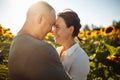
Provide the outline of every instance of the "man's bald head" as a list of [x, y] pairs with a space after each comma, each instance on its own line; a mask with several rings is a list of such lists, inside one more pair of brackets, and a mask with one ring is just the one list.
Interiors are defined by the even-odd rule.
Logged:
[[44, 39], [44, 38], [48, 32], [50, 32], [52, 29], [53, 24], [54, 26], [55, 20], [56, 15], [55, 17], [55, 11], [53, 7], [47, 3], [43, 1], [38, 1], [40, 2], [35, 3], [28, 9], [27, 16], [25, 23], [23, 26], [23, 27], [19, 32], [19, 34], [21, 34], [25, 33], [30, 34], [40, 39]]
[[[36, 17], [38, 15], [45, 15], [43, 16], [52, 15], [49, 13], [53, 13], [51, 12], [55, 13], [55, 12], [54, 8], [47, 3], [43, 1], [41, 1], [34, 3], [28, 10], [27, 14], [27, 18], [30, 19]], [[33, 15], [34, 15], [34, 16], [33, 17]], [[35, 17], [35, 15], [36, 15], [36, 16]]]

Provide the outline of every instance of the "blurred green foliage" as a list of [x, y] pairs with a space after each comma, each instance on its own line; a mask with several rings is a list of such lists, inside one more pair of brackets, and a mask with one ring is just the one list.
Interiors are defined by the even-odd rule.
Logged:
[[[91, 68], [89, 73], [87, 77], [87, 80], [120, 80], [120, 21], [118, 22], [114, 21], [112, 26], [106, 27], [104, 28], [100, 28], [94, 27], [93, 30], [88, 29], [89, 27], [87, 24], [87, 29], [85, 29], [82, 31], [80, 31], [79, 36], [81, 39], [80, 43], [76, 38], [76, 41], [78, 41], [81, 47], [86, 51], [89, 56], [90, 60], [90, 68]], [[0, 24], [0, 80], [9, 80], [8, 77], [8, 65], [7, 67], [8, 59], [8, 55], [10, 46], [14, 36], [13, 35], [10, 31], [10, 29], [3, 27]], [[59, 44], [55, 44], [54, 37], [50, 32], [46, 37], [45, 41], [46, 41], [55, 47], [61, 46]]]
[[[87, 52], [90, 58], [90, 66], [91, 68], [89, 73], [88, 76], [87, 80], [119, 80], [120, 78], [120, 38], [118, 38], [116, 34], [116, 36], [114, 36], [115, 40], [117, 39], [118, 40], [115, 44], [114, 40], [110, 40], [109, 37], [111, 36], [104, 36], [100, 35], [98, 36], [86, 39], [86, 41], [82, 42], [80, 42], [80, 46]], [[118, 44], [117, 45], [119, 44], [119, 46], [114, 47], [114, 45]], [[110, 43], [114, 42], [114, 44], [113, 45]]]
[[9, 28], [2, 27], [2, 25], [0, 25], [0, 80], [9, 80], [8, 77], [8, 69], [7, 65], [8, 61], [8, 56], [10, 45], [13, 39], [13, 34], [11, 33]]

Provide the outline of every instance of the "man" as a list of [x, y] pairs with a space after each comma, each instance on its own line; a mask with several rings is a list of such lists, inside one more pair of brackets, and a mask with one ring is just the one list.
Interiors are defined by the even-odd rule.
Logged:
[[59, 59], [59, 57], [56, 51], [52, 46], [45, 42], [43, 40], [47, 33], [52, 30], [52, 25], [54, 25], [55, 21], [55, 10], [47, 3], [43, 1], [39, 1], [41, 2], [34, 3], [29, 9], [27, 13], [27, 17], [25, 23], [22, 28], [15, 37], [11, 46], [9, 54], [9, 59], [8, 63], [9, 75], [11, 79], [12, 80], [70, 80], [65, 71]]

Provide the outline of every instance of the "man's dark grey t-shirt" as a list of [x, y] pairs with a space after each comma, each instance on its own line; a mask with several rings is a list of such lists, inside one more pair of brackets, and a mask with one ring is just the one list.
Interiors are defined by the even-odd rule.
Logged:
[[43, 41], [39, 40], [32, 36], [28, 35], [19, 35], [15, 37], [11, 46], [9, 54], [8, 67], [9, 71], [9, 75], [12, 80], [70, 80], [66, 73], [65, 72], [63, 67], [61, 63], [58, 55], [55, 49], [49, 44]]

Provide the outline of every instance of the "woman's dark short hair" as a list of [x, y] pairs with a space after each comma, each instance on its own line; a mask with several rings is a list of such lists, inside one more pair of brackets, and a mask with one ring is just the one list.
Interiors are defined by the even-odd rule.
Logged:
[[73, 34], [72, 35], [73, 37], [77, 36], [81, 27], [80, 20], [76, 12], [75, 12], [70, 9], [66, 9], [62, 12], [58, 13], [58, 17], [62, 17], [64, 20], [68, 28], [71, 26], [75, 27], [74, 28]]

